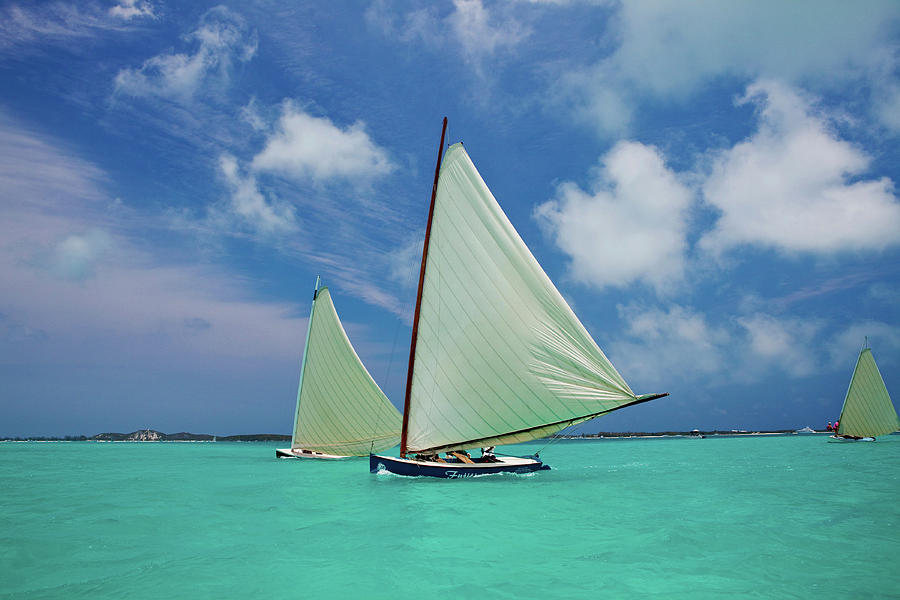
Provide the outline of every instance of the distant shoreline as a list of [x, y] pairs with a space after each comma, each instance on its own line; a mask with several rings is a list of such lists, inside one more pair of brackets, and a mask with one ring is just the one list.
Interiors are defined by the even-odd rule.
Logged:
[[[102, 433], [92, 436], [44, 436], [0, 437], [0, 442], [41, 441], [90, 442], [291, 442], [292, 436], [288, 434], [247, 434], [224, 436], [183, 432], [168, 434], [148, 429], [125, 433]], [[831, 433], [825, 430], [805, 431], [790, 429], [768, 430], [733, 430], [641, 432], [601, 432], [589, 434], [569, 435], [558, 436], [559, 439], [574, 440], [583, 440], [684, 437], [698, 437], [715, 436], [719, 437], [805, 434], [809, 435]]]
[[700, 431], [702, 430], [684, 431], [644, 432], [600, 432], [592, 434], [569, 435], [557, 436], [562, 439], [575, 440], [613, 439], [630, 438], [703, 437], [715, 436], [720, 437], [755, 436], [800, 435], [811, 435], [833, 433], [826, 430], [805, 431], [792, 429], [781, 429], [777, 430], [716, 430]]
[[291, 442], [292, 436], [288, 434], [247, 434], [224, 436], [219, 436], [211, 434], [197, 434], [186, 432], [167, 434], [155, 430], [148, 429], [125, 433], [110, 432], [97, 434], [93, 436], [36, 436], [14, 437], [0, 437], [0, 441], [10, 442], [23, 441], [56, 441], [79, 442]]

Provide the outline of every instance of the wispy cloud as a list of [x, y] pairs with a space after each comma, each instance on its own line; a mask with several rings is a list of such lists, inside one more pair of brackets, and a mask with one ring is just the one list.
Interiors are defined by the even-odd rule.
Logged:
[[502, 48], [516, 46], [529, 35], [528, 29], [514, 19], [509, 19], [493, 22], [489, 11], [484, 6], [481, 0], [454, 0], [454, 10], [446, 19], [452, 30], [466, 60], [480, 68], [482, 60], [491, 56]]
[[127, 21], [131, 19], [143, 17], [152, 18], [156, 17], [152, 4], [147, 0], [120, 0], [120, 2], [109, 9], [109, 14], [113, 16]]
[[665, 164], [663, 158], [655, 148], [632, 142], [621, 142], [601, 158], [589, 191], [585, 191], [572, 182], [564, 182], [557, 187], [557, 199], [538, 205], [534, 215], [554, 242], [571, 258], [570, 273], [575, 280], [599, 287], [610, 286], [624, 287], [635, 282], [644, 282], [660, 293], [668, 291], [684, 277], [688, 210], [692, 201], [692, 193]]
[[436, 48], [452, 47], [479, 77], [485, 76], [484, 65], [503, 51], [514, 48], [528, 38], [531, 32], [528, 27], [515, 18], [515, 12], [511, 7], [505, 12], [488, 9], [481, 0], [453, 0], [453, 10], [447, 13], [436, 8], [416, 8], [405, 12], [387, 0], [374, 0], [367, 9], [366, 18], [371, 27], [386, 36], [405, 43], [413, 42]]
[[0, 9], [0, 51], [6, 51], [18, 47], [64, 44], [76, 50], [75, 42], [94, 37], [105, 31], [125, 29], [121, 19], [112, 17], [95, 3], [76, 3], [51, 2], [46, 4], [32, 5], [10, 4]]
[[297, 232], [298, 224], [294, 207], [286, 202], [281, 202], [276, 199], [268, 199], [260, 192], [255, 176], [251, 174], [241, 174], [237, 161], [233, 156], [226, 154], [220, 157], [220, 170], [229, 188], [230, 200], [226, 213], [234, 216], [243, 224], [263, 235], [282, 235]]
[[180, 102], [189, 102], [202, 89], [205, 93], [223, 88], [229, 83], [232, 67], [235, 62], [247, 62], [255, 55], [257, 47], [256, 33], [248, 33], [244, 19], [222, 5], [209, 10], [202, 16], [197, 29], [185, 36], [185, 41], [195, 45], [194, 52], [162, 54], [147, 59], [140, 68], [132, 69], [123, 69], [115, 76], [115, 88], [117, 93], [132, 96], [156, 96]]
[[712, 230], [699, 241], [702, 248], [716, 254], [744, 245], [755, 245], [787, 252], [838, 252], [848, 250], [879, 250], [900, 243], [900, 203], [893, 193], [894, 183], [887, 178], [864, 179], [870, 160], [862, 150], [836, 136], [825, 117], [816, 115], [809, 102], [790, 88], [773, 81], [761, 81], [749, 86], [742, 102], [753, 102], [759, 108], [759, 128], [750, 138], [719, 154], [703, 190], [706, 201], [722, 213]]
[[[57, 141], [4, 118], [0, 119], [0, 227], [0, 277], [5, 287], [0, 307], [8, 336], [0, 341], [0, 355], [6, 358], [26, 353], [36, 362], [129, 364], [138, 357], [174, 364], [243, 357], [254, 360], [267, 356], [292, 362], [303, 325], [293, 305], [253, 301], [253, 290], [245, 289], [232, 273], [218, 266], [171, 261], [168, 245], [158, 246], [116, 208], [117, 204], [104, 190], [105, 173], [59, 146]], [[140, 219], [145, 224], [156, 218], [151, 215]], [[209, 326], [198, 327], [201, 320]]]

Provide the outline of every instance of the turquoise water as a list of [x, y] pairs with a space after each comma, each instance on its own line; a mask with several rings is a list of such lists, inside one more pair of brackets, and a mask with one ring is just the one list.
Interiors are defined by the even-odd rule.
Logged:
[[[367, 459], [327, 462], [274, 459], [274, 445], [242, 443], [0, 443], [0, 598], [592, 598], [596, 597], [787, 598], [900, 597], [900, 436], [883, 437], [873, 444], [828, 444], [823, 436], [736, 438], [564, 441], [546, 448], [541, 456], [555, 469], [527, 476], [504, 475], [456, 481], [369, 475]], [[540, 446], [527, 445], [515, 451], [531, 452]]]

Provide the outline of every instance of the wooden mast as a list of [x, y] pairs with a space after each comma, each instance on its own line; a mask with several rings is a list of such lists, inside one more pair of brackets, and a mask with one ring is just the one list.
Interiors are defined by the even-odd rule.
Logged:
[[417, 340], [417, 333], [428, 250], [438, 181], [448, 117], [444, 117], [436, 167], [425, 235], [423, 250], [411, 338], [407, 380], [404, 403], [400, 449], [400, 456], [405, 458], [407, 451], [407, 441], [410, 401], [410, 397]]

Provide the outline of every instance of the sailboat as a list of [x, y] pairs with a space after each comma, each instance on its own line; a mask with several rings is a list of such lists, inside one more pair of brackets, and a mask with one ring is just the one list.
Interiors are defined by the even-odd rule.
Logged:
[[837, 431], [828, 441], [842, 442], [875, 441], [876, 436], [889, 434], [900, 429], [900, 420], [889, 395], [882, 377], [866, 340], [864, 347], [860, 352], [842, 408]]
[[327, 287], [318, 288], [321, 279], [317, 277], [302, 360], [291, 447], [275, 450], [278, 458], [302, 458], [339, 459], [351, 456], [365, 456], [373, 452], [386, 450], [398, 444], [401, 420], [399, 411], [392, 405], [367, 370], [356, 353], [339, 319]]
[[[461, 143], [450, 146], [442, 160], [447, 122], [444, 118], [424, 244], [412, 331], [399, 456], [370, 455], [370, 472], [457, 478], [504, 472], [527, 473], [549, 468], [538, 456], [516, 457], [494, 454], [493, 446], [523, 442], [549, 436], [567, 427], [613, 411], [667, 395], [661, 394], [635, 395], [575, 315], [518, 234], [481, 177]], [[465, 450], [482, 447], [482, 457], [471, 458]]]

